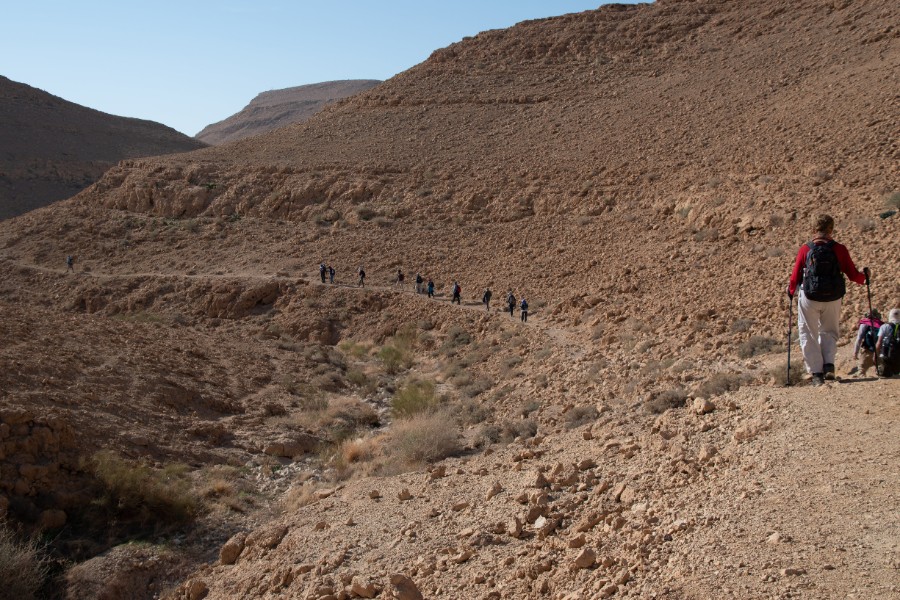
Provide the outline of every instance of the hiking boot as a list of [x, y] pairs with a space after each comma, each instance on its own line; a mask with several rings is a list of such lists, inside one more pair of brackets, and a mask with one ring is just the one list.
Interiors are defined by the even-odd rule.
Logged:
[[824, 383], [824, 373], [813, 373], [811, 380], [811, 385], [814, 387], [822, 386]]
[[824, 365], [824, 378], [827, 380], [835, 380], [835, 369], [834, 364], [828, 363]]

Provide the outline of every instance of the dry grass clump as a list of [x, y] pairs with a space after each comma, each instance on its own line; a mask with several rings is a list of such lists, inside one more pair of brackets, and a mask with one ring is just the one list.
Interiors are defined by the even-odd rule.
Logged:
[[483, 422], [491, 415], [491, 410], [485, 406], [474, 400], [470, 399], [466, 399], [454, 405], [452, 410], [454, 415], [461, 424], [466, 425], [471, 425]]
[[339, 349], [346, 355], [357, 360], [360, 360], [366, 357], [369, 353], [371, 349], [370, 345], [355, 342], [351, 340], [345, 340], [338, 345]]
[[762, 354], [768, 353], [772, 351], [779, 345], [778, 341], [772, 338], [764, 336], [755, 335], [738, 345], [737, 353], [740, 358], [750, 358]]
[[444, 342], [439, 351], [446, 355], [452, 355], [465, 346], [472, 342], [472, 337], [467, 331], [457, 326], [451, 326], [447, 331]]
[[670, 409], [683, 407], [686, 403], [688, 396], [687, 392], [683, 388], [680, 387], [669, 390], [667, 390], [654, 394], [644, 402], [644, 408], [650, 412], [656, 414], [660, 414]]
[[698, 387], [697, 392], [699, 396], [706, 398], [710, 398], [721, 395], [730, 391], [736, 391], [748, 380], [747, 376], [736, 373], [717, 372], [708, 378]]
[[291, 513], [298, 511], [302, 507], [310, 505], [318, 500], [315, 493], [319, 487], [317, 482], [307, 480], [296, 483], [289, 488], [282, 498], [281, 503], [284, 512]]
[[[790, 366], [790, 385], [796, 385], [802, 382], [806, 371], [802, 358], [792, 360]], [[786, 364], [780, 360], [778, 364], [772, 366], [768, 371], [768, 377], [778, 385], [785, 385], [787, 375]]]
[[14, 534], [4, 523], [0, 521], [0, 584], [2, 588], [0, 595], [5, 598], [20, 600], [29, 600], [36, 597], [40, 590], [48, 573], [49, 567], [48, 559], [43, 555], [37, 544], [32, 541], [26, 542], [21, 542], [17, 540]]
[[95, 500], [95, 504], [123, 519], [136, 521], [145, 526], [152, 523], [158, 526], [185, 522], [190, 520], [199, 512], [200, 502], [187, 476], [187, 465], [172, 464], [162, 469], [154, 469], [141, 463], [123, 458], [111, 451], [100, 451], [82, 466], [95, 477], [101, 488], [100, 496]]
[[425, 412], [431, 411], [436, 407], [438, 402], [435, 392], [435, 384], [429, 380], [410, 379], [396, 392], [392, 400], [393, 414], [400, 418], [407, 418]]
[[327, 422], [326, 426], [334, 439], [341, 440], [351, 436], [362, 428], [371, 428], [378, 424], [379, 420], [377, 412], [368, 404], [359, 400], [351, 398], [338, 398], [329, 403], [325, 416]]
[[393, 425], [385, 448], [390, 458], [406, 466], [413, 466], [432, 463], [457, 454], [462, 450], [456, 426], [452, 416], [444, 412], [428, 414], [421, 414], [397, 422]]
[[564, 417], [566, 426], [569, 429], [576, 428], [596, 420], [600, 416], [595, 406], [577, 406], [566, 412]]
[[741, 333], [749, 331], [754, 323], [753, 319], [745, 318], [747, 319], [737, 319], [732, 322], [729, 328], [730, 332], [735, 333]]

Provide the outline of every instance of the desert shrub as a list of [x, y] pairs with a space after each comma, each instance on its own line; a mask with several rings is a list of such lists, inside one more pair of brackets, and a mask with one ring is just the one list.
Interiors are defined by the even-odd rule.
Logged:
[[36, 597], [42, 586], [49, 570], [49, 562], [35, 542], [21, 542], [17, 540], [14, 534], [4, 523], [0, 521], [0, 581], [3, 589], [0, 593], [4, 598], [27, 600]]
[[340, 343], [338, 347], [346, 355], [356, 359], [362, 359], [368, 354], [370, 347], [364, 344], [355, 342], [351, 340], [345, 340]]
[[854, 222], [857, 228], [862, 232], [870, 232], [874, 230], [876, 226], [876, 223], [874, 219], [867, 217], [859, 217]]
[[345, 440], [341, 445], [339, 451], [340, 458], [344, 463], [348, 465], [361, 462], [370, 461], [376, 457], [380, 448], [380, 439], [370, 437], [368, 438], [358, 438]]
[[364, 221], [368, 221], [378, 216], [379, 214], [375, 209], [370, 206], [366, 205], [361, 205], [356, 208], [356, 212], [359, 219]]
[[378, 358], [382, 363], [386, 372], [390, 374], [397, 374], [403, 369], [411, 365], [411, 358], [408, 353], [394, 345], [386, 345], [381, 348], [377, 354]]
[[770, 247], [766, 249], [766, 255], [773, 258], [777, 258], [783, 256], [785, 253], [783, 249], [778, 247]]
[[333, 439], [344, 439], [355, 433], [361, 428], [370, 428], [378, 424], [379, 420], [377, 412], [368, 404], [358, 400], [349, 398], [341, 398], [330, 403], [326, 411], [327, 427], [331, 432]]
[[471, 379], [463, 385], [458, 386], [459, 391], [464, 398], [474, 398], [490, 390], [494, 384], [493, 380], [487, 377], [480, 377], [475, 379]]
[[737, 391], [747, 380], [746, 376], [735, 373], [717, 372], [705, 380], [698, 388], [698, 394], [703, 397], [708, 398], [714, 397], [730, 391]]
[[489, 424], [484, 424], [475, 432], [473, 439], [473, 445], [477, 448], [484, 448], [500, 441], [502, 433], [500, 427], [494, 424], [488, 423]]
[[538, 428], [537, 424], [533, 419], [527, 419], [505, 421], [501, 426], [501, 441], [507, 443], [519, 438], [525, 439], [533, 437], [536, 435]]
[[435, 395], [435, 384], [428, 380], [422, 380], [410, 379], [395, 394], [392, 401], [393, 412], [396, 417], [407, 418], [425, 412], [433, 410], [437, 404], [437, 399]]
[[353, 385], [357, 387], [366, 387], [369, 382], [368, 378], [364, 371], [360, 369], [350, 368], [347, 373], [347, 380]]
[[764, 336], [755, 335], [738, 345], [737, 352], [738, 356], [745, 359], [770, 352], [778, 346], [779, 342], [772, 338]]
[[694, 241], [699, 242], [716, 241], [719, 237], [719, 233], [718, 229], [714, 228], [706, 228], [695, 233], [693, 237]]
[[153, 524], [162, 525], [187, 522], [198, 513], [200, 507], [198, 499], [187, 477], [187, 466], [177, 464], [169, 465], [162, 469], [155, 469], [141, 463], [123, 458], [111, 451], [100, 451], [82, 466], [96, 478], [101, 488], [101, 495], [94, 501], [97, 505], [125, 519], [133, 519], [144, 525]]
[[754, 323], [754, 319], [737, 319], [731, 323], [729, 330], [733, 333], [740, 333], [749, 331]]
[[491, 412], [488, 408], [478, 402], [471, 399], [467, 399], [460, 402], [453, 406], [452, 411], [460, 423], [464, 425], [471, 425], [483, 422], [490, 416]]
[[453, 354], [462, 347], [471, 343], [472, 339], [470, 334], [466, 330], [456, 326], [451, 326], [447, 332], [444, 343], [441, 348], [441, 352], [445, 354]]
[[507, 369], [511, 369], [517, 366], [523, 362], [523, 358], [517, 355], [512, 355], [503, 359], [503, 366], [507, 368]]
[[[801, 357], [790, 362], [790, 385], [796, 385], [801, 383], [806, 372], [805, 366]], [[786, 370], [786, 366], [784, 362], [779, 361], [779, 363], [769, 368], [768, 375], [775, 384], [784, 386], [787, 374]]]
[[540, 402], [533, 400], [524, 400], [521, 405], [520, 412], [523, 418], [528, 416], [532, 413], [536, 411], [540, 408], [541, 404]]
[[650, 412], [656, 414], [660, 414], [670, 409], [683, 407], [686, 403], [688, 394], [683, 388], [679, 387], [674, 389], [662, 391], [654, 394], [644, 402], [644, 408]]
[[303, 481], [302, 483], [298, 483], [290, 487], [281, 500], [281, 504], [284, 511], [289, 514], [297, 511], [301, 508], [312, 504], [318, 500], [315, 494], [319, 486], [315, 481]]
[[885, 200], [885, 205], [890, 209], [896, 209], [900, 210], [900, 191], [889, 194]]
[[372, 222], [376, 225], [381, 228], [388, 228], [394, 223], [390, 218], [383, 216], [376, 216]]
[[586, 424], [597, 419], [600, 416], [595, 406], [577, 406], [566, 412], [565, 417], [566, 428], [575, 428]]
[[391, 457], [406, 465], [413, 465], [434, 462], [455, 455], [461, 451], [459, 437], [451, 416], [445, 413], [433, 413], [429, 414], [421, 414], [397, 422], [393, 425], [386, 450]]
[[323, 366], [325, 372], [319, 374], [314, 377], [310, 383], [314, 389], [330, 392], [336, 392], [345, 387], [345, 382], [339, 373], [327, 366]]

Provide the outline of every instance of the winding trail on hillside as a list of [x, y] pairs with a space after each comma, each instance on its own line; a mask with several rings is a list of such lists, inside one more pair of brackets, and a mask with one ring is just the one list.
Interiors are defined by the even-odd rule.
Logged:
[[694, 544], [703, 555], [687, 557], [678, 568], [688, 581], [683, 590], [686, 598], [854, 598], [866, 600], [900, 598], [900, 381], [869, 378], [829, 384], [821, 388], [759, 389], [759, 394], [768, 396], [774, 423], [770, 430], [758, 435], [764, 450], [741, 456], [741, 468], [730, 471], [694, 499], [711, 525], [698, 527]]

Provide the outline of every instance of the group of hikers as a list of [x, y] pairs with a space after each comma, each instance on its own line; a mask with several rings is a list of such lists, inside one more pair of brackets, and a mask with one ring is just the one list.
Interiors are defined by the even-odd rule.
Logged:
[[869, 311], [859, 322], [853, 357], [857, 360], [857, 373], [864, 376], [869, 368], [875, 365], [877, 374], [882, 377], [890, 377], [900, 374], [900, 307], [890, 310], [887, 324], [882, 322], [880, 313], [871, 307], [870, 274], [868, 267], [858, 271], [851, 258], [847, 248], [833, 239], [834, 221], [830, 215], [818, 215], [814, 222], [814, 238], [799, 248], [786, 292], [791, 302], [798, 291], [798, 323], [800, 344], [806, 369], [814, 386], [820, 386], [827, 380], [835, 380], [835, 364], [842, 299], [846, 292], [844, 275], [856, 284], [868, 286]]
[[[515, 308], [519, 308], [521, 322], [528, 322], [529, 306], [525, 296], [518, 300], [511, 289], [508, 289], [505, 301], [506, 307], [511, 317], [515, 316]], [[419, 294], [426, 294], [430, 299], [435, 297], [435, 284], [432, 278], [427, 279], [417, 272], [414, 279], [414, 293]], [[335, 283], [335, 268], [323, 262], [319, 266], [320, 279], [322, 283]], [[451, 288], [451, 302], [461, 306], [462, 289], [458, 281], [453, 281]], [[489, 287], [482, 292], [481, 301], [487, 311], [490, 311], [490, 304], [493, 294]], [[406, 278], [403, 270], [398, 268], [394, 284], [397, 288], [402, 289], [405, 283]], [[366, 275], [364, 267], [360, 266], [357, 270], [357, 287], [364, 287]]]

